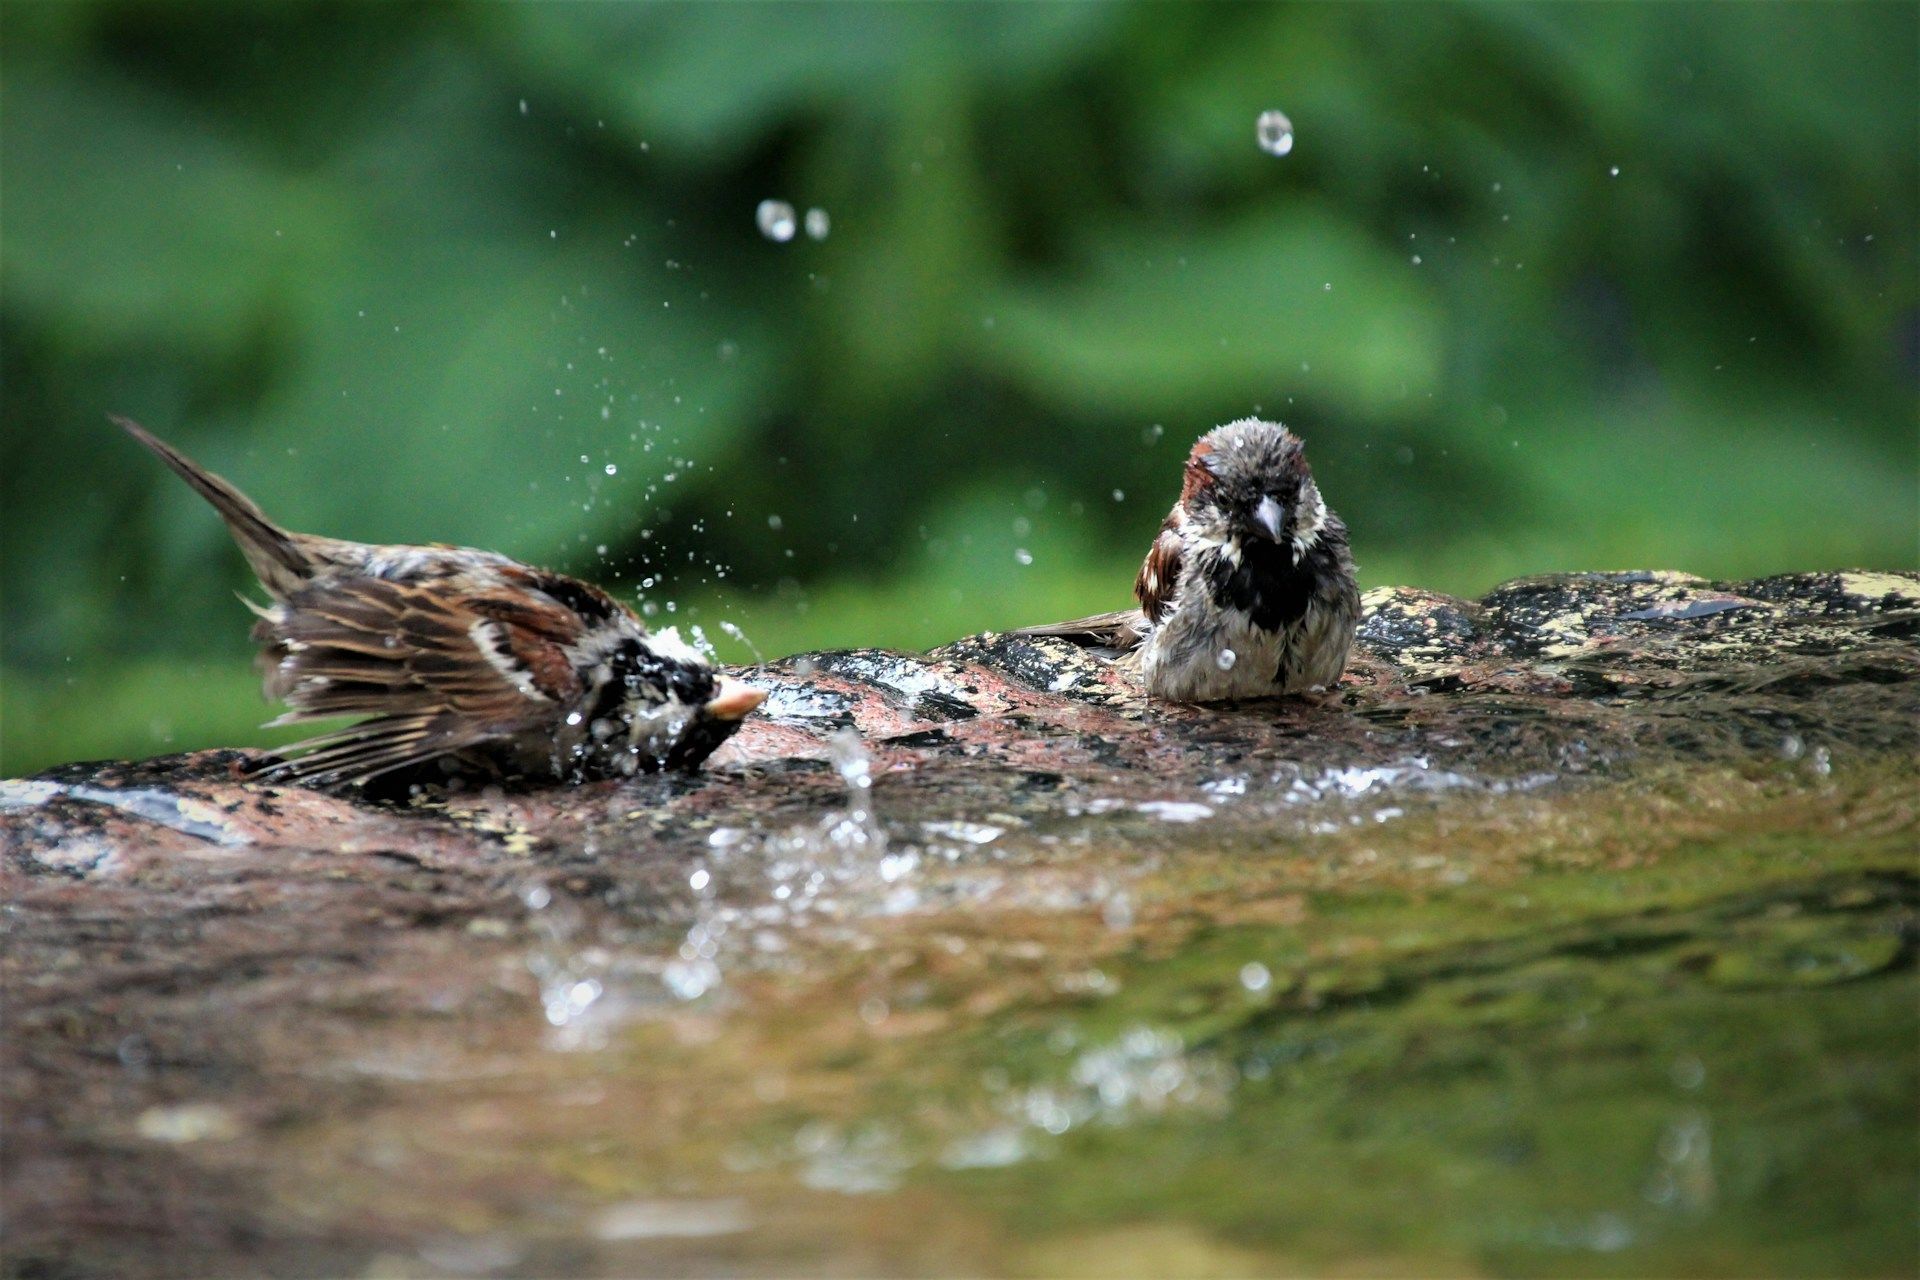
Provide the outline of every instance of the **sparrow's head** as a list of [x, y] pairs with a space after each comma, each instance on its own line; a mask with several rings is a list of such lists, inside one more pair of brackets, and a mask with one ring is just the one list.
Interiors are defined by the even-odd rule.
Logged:
[[605, 656], [607, 679], [601, 699], [604, 710], [591, 720], [589, 753], [597, 750], [620, 757], [619, 771], [694, 770], [738, 729], [745, 717], [765, 700], [766, 692], [719, 672], [707, 656], [683, 641], [674, 627], [641, 637], [625, 637]]
[[1186, 463], [1181, 502], [1189, 528], [1212, 541], [1249, 543], [1265, 541], [1288, 547], [1296, 561], [1316, 543], [1328, 514], [1305, 458], [1302, 442], [1282, 425], [1248, 417], [1217, 428], [1197, 440]]

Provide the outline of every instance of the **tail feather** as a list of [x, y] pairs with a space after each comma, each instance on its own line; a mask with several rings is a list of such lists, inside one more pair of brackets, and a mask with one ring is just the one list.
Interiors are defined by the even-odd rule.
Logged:
[[277, 598], [312, 576], [312, 563], [288, 532], [273, 524], [253, 501], [224, 479], [208, 471], [130, 419], [111, 414], [109, 419], [157, 456], [217, 510], [259, 579]]
[[1144, 616], [1138, 608], [1097, 615], [1065, 622], [1016, 629], [1008, 633], [1017, 636], [1061, 638], [1083, 647], [1112, 650], [1118, 653], [1125, 653], [1139, 646], [1149, 628]]

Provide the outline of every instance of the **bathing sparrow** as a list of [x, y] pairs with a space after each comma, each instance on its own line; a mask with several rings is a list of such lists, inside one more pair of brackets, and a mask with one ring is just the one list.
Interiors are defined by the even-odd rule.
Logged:
[[1344, 668], [1361, 609], [1346, 528], [1327, 506], [1310, 472], [1301, 441], [1282, 425], [1248, 417], [1219, 427], [1198, 439], [1185, 462], [1181, 495], [1162, 524], [1134, 583], [1140, 608], [1024, 630], [1016, 634], [1059, 636], [1109, 650], [1137, 665], [1150, 696], [1197, 702], [1270, 696], [1332, 685]]
[[723, 674], [671, 628], [651, 633], [629, 609], [592, 585], [489, 552], [448, 546], [374, 545], [290, 532], [274, 525], [246, 495], [126, 418], [114, 421], [176, 472], [218, 511], [271, 600], [253, 608], [266, 694], [290, 705], [273, 725], [354, 715], [366, 718], [287, 748], [294, 756], [257, 770], [255, 777], [323, 785], [364, 784], [377, 778], [470, 776], [578, 781], [664, 769], [694, 770], [766, 695]]

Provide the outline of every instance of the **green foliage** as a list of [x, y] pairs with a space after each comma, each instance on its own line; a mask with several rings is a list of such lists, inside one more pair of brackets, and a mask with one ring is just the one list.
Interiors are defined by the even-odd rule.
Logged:
[[[233, 478], [291, 526], [371, 539], [477, 543], [680, 601], [674, 620], [737, 620], [769, 651], [829, 643], [934, 644], [957, 633], [1118, 604], [1194, 434], [1256, 409], [1300, 427], [1370, 576], [1473, 591], [1510, 572], [1654, 564], [1724, 575], [1914, 559], [1918, 36], [1911, 6], [680, 5], [188, 6], [76, 2], [0, 9], [0, 213], [5, 769], [29, 769], [76, 750], [145, 751], [169, 681], [108, 707], [76, 689], [126, 686], [126, 672], [243, 662], [242, 568], [197, 500], [103, 424], [105, 411], [130, 412]], [[831, 213], [827, 240], [765, 241], [752, 213], [769, 196]], [[1252, 121], [1269, 106], [1291, 114], [1300, 141], [1284, 160], [1256, 149]], [[82, 714], [116, 726], [65, 731]]]

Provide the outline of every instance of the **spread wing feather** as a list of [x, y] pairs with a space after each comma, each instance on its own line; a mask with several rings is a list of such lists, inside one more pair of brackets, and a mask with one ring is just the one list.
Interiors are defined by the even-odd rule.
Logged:
[[358, 714], [369, 718], [293, 745], [297, 757], [266, 769], [265, 776], [327, 783], [359, 781], [535, 727], [550, 713], [556, 701], [572, 694], [572, 670], [556, 637], [568, 634], [567, 610], [556, 607], [536, 618], [502, 620], [485, 608], [485, 596], [454, 599], [404, 583], [369, 577], [320, 578], [295, 592], [255, 624], [255, 638], [262, 643], [266, 694], [286, 701], [290, 708], [275, 725]]

